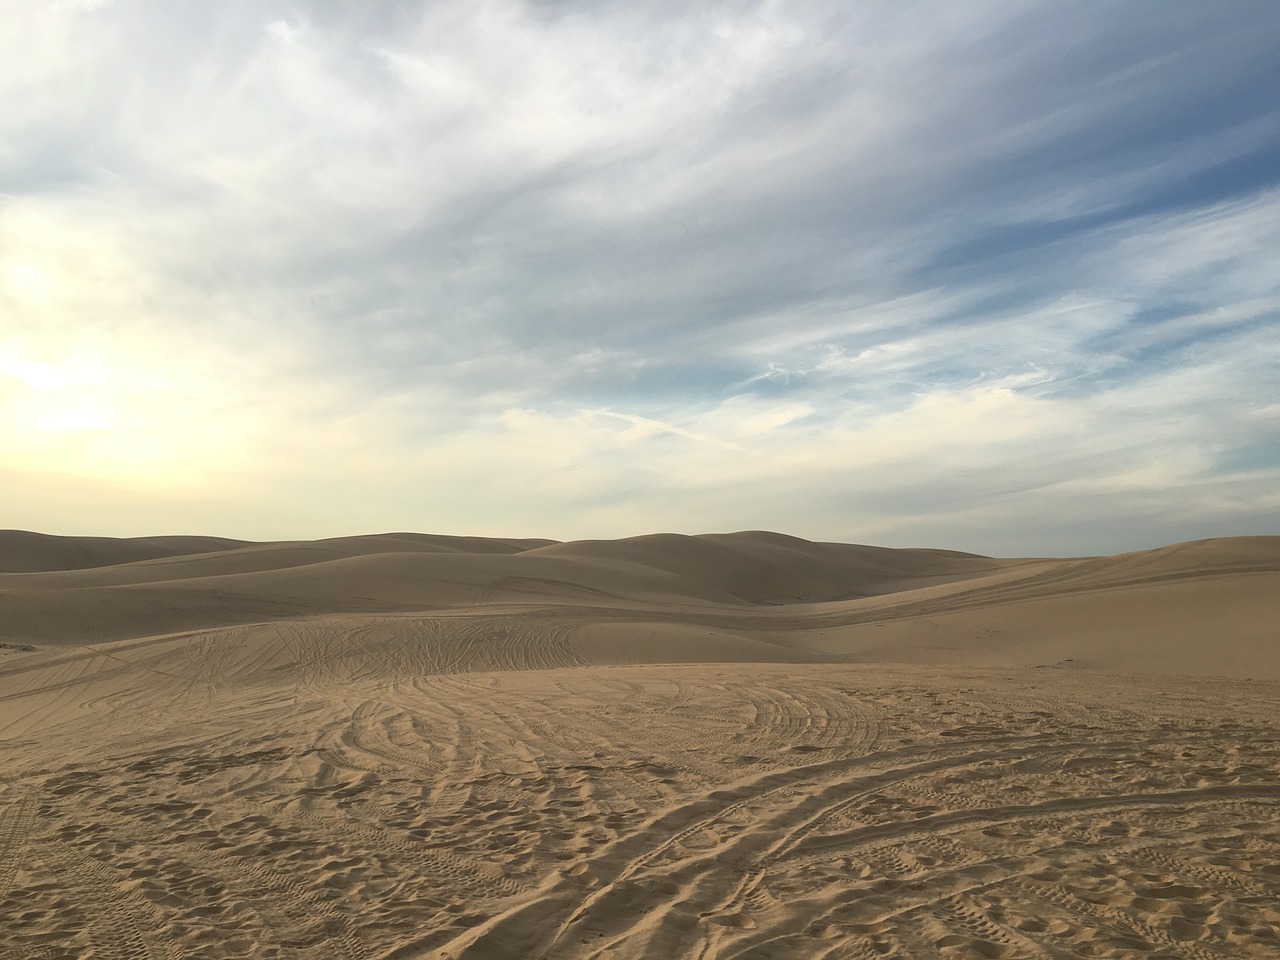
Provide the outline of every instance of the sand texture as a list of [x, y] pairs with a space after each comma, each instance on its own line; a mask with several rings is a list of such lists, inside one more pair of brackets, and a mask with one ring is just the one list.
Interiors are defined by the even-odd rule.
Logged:
[[266, 545], [195, 536], [116, 540], [0, 532], [0, 959], [365, 958], [859, 958], [1280, 957], [1280, 537], [1230, 538], [1103, 558], [998, 560], [954, 552], [821, 544], [765, 533], [570, 543], [399, 535]]

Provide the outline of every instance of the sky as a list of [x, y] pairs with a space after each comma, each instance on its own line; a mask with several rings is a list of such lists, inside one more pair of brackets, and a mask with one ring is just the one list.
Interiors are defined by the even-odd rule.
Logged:
[[1280, 532], [1280, 6], [1267, 0], [1130, 2], [687, 2], [143, 0], [0, 0], [0, 472], [0, 527], [89, 535], [209, 534], [263, 540], [399, 531], [572, 539], [769, 529], [813, 539], [1028, 556], [1111, 553], [1203, 537]]

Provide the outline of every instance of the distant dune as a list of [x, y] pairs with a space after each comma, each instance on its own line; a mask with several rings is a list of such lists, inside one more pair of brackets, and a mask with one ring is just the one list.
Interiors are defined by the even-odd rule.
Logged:
[[[201, 537], [69, 538], [10, 531], [0, 533], [1, 643], [43, 646], [84, 644], [279, 623], [319, 630], [332, 617], [343, 622], [445, 618], [456, 624], [498, 615], [572, 623], [572, 632], [587, 662], [668, 662], [814, 659], [923, 663], [1039, 665], [1121, 671], [1280, 677], [1280, 536], [1201, 541], [1110, 557], [1074, 559], [995, 559], [944, 550], [902, 550], [804, 540], [766, 532], [692, 536], [666, 534], [611, 541], [568, 542], [449, 537], [401, 533], [306, 542], [256, 543]], [[549, 666], [532, 654], [526, 667]], [[378, 629], [394, 644], [396, 630]], [[704, 644], [688, 630], [705, 630]], [[463, 657], [454, 669], [472, 669]]]
[[252, 543], [208, 537], [78, 538], [0, 531], [0, 958], [411, 960], [754, 960], [1089, 957], [1276, 958], [1280, 944], [1280, 536], [1206, 540], [1111, 557], [996, 559], [949, 551], [816, 543], [766, 532], [571, 542], [386, 534], [306, 542]]

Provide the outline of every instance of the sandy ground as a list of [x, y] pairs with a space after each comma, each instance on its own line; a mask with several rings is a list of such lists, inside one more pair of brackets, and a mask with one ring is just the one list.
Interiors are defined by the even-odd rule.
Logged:
[[0, 532], [0, 958], [493, 958], [1280, 957], [1280, 538], [1231, 538], [1105, 558], [997, 560], [950, 552], [819, 544], [763, 533], [579, 543], [392, 535], [276, 545], [190, 537], [121, 541]]

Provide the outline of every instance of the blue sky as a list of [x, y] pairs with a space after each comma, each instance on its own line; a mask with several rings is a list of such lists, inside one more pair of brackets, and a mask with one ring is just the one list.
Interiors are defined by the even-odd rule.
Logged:
[[1018, 555], [1111, 552], [1206, 536], [1280, 532], [1280, 5], [1269, 3], [684, 3], [92, 2], [14, 3], [0, 53], [0, 526], [109, 535], [194, 532], [267, 539], [395, 530], [569, 538], [767, 528], [816, 539], [936, 546]]

